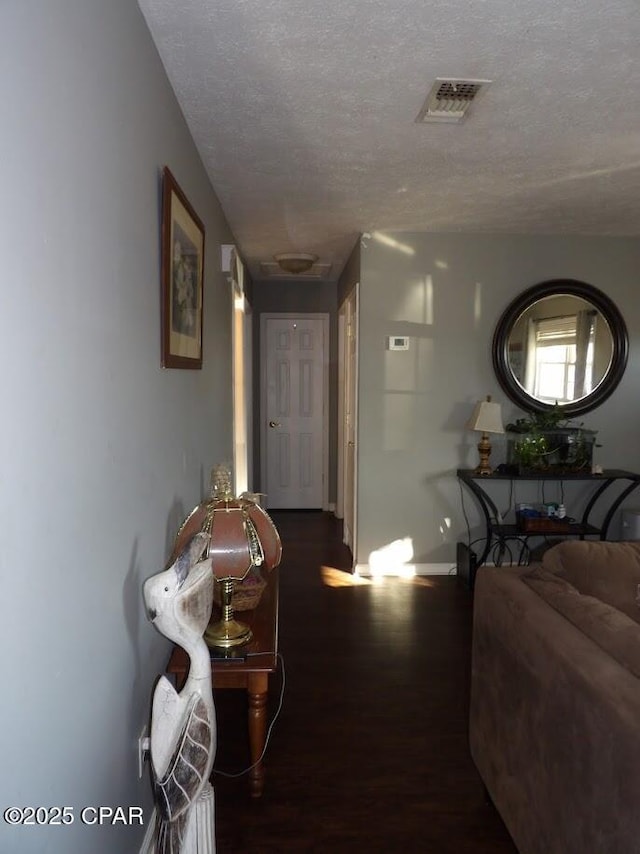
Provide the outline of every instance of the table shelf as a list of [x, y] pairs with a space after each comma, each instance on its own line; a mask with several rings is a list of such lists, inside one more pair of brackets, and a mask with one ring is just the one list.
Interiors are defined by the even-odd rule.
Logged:
[[[596, 537], [606, 541], [613, 516], [622, 503], [640, 484], [640, 474], [624, 470], [611, 469], [595, 475], [589, 472], [553, 473], [546, 472], [519, 474], [502, 471], [482, 476], [473, 470], [458, 469], [457, 478], [472, 494], [483, 516], [485, 529], [484, 544], [478, 557], [471, 548], [471, 544], [458, 543], [458, 573], [462, 575], [472, 590], [477, 568], [484, 563], [492, 549], [498, 554], [511, 551], [507, 542], [517, 540], [522, 541], [521, 556], [527, 548], [526, 541], [533, 537], [572, 538]], [[581, 519], [572, 521], [565, 530], [524, 530], [517, 524], [498, 522], [501, 516], [495, 503], [486, 488], [499, 481], [515, 483], [528, 481], [555, 482], [586, 482], [592, 484], [594, 488]], [[596, 527], [590, 520], [596, 508], [604, 513], [602, 524]], [[611, 492], [611, 486], [622, 481], [622, 490]]]
[[513, 538], [518, 537], [548, 536], [557, 537], [568, 537], [601, 536], [602, 529], [593, 525], [575, 522], [571, 522], [567, 527], [562, 529], [536, 530], [525, 530], [517, 524], [495, 524], [491, 527], [496, 536]]

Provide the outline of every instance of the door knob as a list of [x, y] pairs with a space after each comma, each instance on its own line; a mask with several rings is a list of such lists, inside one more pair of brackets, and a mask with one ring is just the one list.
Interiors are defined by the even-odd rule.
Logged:
[[273, 420], [269, 422], [269, 426], [272, 428], [275, 428], [281, 426], [280, 423], [281, 422], [273, 421]]

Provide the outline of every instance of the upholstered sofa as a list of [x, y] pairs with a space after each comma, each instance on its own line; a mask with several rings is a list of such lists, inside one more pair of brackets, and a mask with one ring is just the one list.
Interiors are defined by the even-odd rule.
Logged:
[[640, 608], [637, 601], [640, 578], [640, 544], [566, 541], [548, 550], [539, 564], [526, 567], [480, 567], [475, 584], [470, 717], [470, 750], [489, 795], [503, 819], [520, 854], [640, 854]]

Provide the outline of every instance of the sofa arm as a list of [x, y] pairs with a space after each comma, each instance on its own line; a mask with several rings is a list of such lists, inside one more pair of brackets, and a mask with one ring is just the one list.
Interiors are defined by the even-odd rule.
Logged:
[[640, 849], [640, 681], [541, 599], [520, 577], [531, 568], [493, 568], [484, 566], [477, 573], [475, 590], [470, 715], [470, 749], [478, 770], [521, 854], [585, 854], [591, 852], [626, 854]]

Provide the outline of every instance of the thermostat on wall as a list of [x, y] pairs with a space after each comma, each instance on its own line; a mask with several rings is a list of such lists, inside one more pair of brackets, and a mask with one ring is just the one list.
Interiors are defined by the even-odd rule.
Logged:
[[388, 336], [387, 341], [387, 350], [409, 350], [409, 340], [410, 340], [408, 336]]

